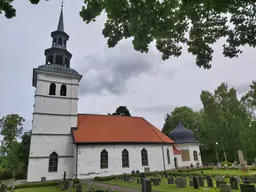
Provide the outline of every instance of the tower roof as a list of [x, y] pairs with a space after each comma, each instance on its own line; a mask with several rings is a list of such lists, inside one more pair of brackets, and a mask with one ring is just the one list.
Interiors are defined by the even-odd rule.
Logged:
[[168, 137], [172, 139], [176, 144], [183, 143], [198, 143], [198, 141], [196, 139], [194, 132], [192, 130], [185, 128], [181, 122], [180, 120], [179, 122], [175, 129], [171, 131], [168, 135]]
[[63, 2], [62, 2], [60, 15], [58, 24], [57, 31], [65, 32], [64, 31], [64, 26], [63, 11]]

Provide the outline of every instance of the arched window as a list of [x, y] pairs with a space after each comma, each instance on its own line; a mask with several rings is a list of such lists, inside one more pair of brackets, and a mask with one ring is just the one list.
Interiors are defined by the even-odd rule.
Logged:
[[125, 148], [122, 152], [122, 167], [129, 167], [129, 153]]
[[60, 36], [58, 39], [58, 45], [62, 45], [62, 38]]
[[193, 153], [194, 161], [198, 161], [198, 156], [197, 151], [194, 151]]
[[53, 45], [56, 45], [57, 44], [57, 40], [56, 36], [53, 40]]
[[49, 95], [55, 95], [56, 93], [56, 85], [53, 83], [50, 84]]
[[64, 85], [61, 85], [60, 94], [62, 96], [66, 96], [66, 93], [67, 89], [66, 85], [62, 84]]
[[62, 40], [64, 41], [63, 44], [66, 48], [66, 43], [67, 43], [66, 39]]
[[65, 58], [65, 66], [68, 67], [69, 67], [70, 63], [69, 65], [69, 59], [67, 58]]
[[168, 148], [167, 150], [167, 161], [169, 165], [170, 163], [170, 152]]
[[49, 164], [48, 171], [51, 172], [57, 172], [58, 170], [58, 154], [55, 152], [54, 152], [50, 154], [49, 160]]
[[141, 152], [142, 166], [148, 166], [148, 156], [147, 151], [144, 147]]
[[101, 169], [105, 169], [108, 168], [108, 153], [105, 149], [101, 152], [100, 156], [101, 160], [100, 161], [100, 167]]

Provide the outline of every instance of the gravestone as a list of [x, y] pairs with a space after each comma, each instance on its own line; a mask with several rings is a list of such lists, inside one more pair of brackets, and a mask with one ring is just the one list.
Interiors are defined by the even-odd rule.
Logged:
[[174, 184], [174, 177], [172, 176], [171, 175], [168, 179], [168, 184]]
[[216, 181], [220, 181], [224, 180], [223, 176], [217, 175], [216, 174], [215, 179]]
[[150, 182], [150, 180], [145, 178], [144, 180], [143, 178], [142, 185], [142, 192], [152, 192], [151, 180]]
[[255, 186], [254, 185], [244, 184], [240, 184], [240, 191], [243, 192], [256, 192]]
[[227, 182], [222, 180], [223, 181], [216, 181], [216, 187], [219, 188], [220, 188], [220, 185], [223, 184], [227, 184]]
[[7, 185], [6, 185], [2, 183], [0, 185], [0, 192], [7, 192]]
[[140, 178], [137, 178], [137, 182], [139, 185], [140, 181]]
[[222, 168], [221, 163], [218, 163], [217, 166], [218, 169], [221, 169]]
[[206, 178], [208, 187], [213, 187], [213, 180], [211, 176], [207, 176]]
[[154, 186], [158, 186], [159, 184], [159, 183], [158, 179], [154, 178], [153, 180], [153, 184]]
[[250, 184], [249, 179], [246, 177], [243, 178], [243, 183], [246, 184]]
[[245, 162], [244, 156], [242, 151], [240, 150], [238, 150], [238, 155], [239, 163], [243, 166], [245, 166], [246, 163]]
[[140, 181], [142, 184], [144, 177], [145, 179], [145, 174], [143, 173], [141, 173], [140, 176]]
[[158, 177], [158, 182], [161, 183], [161, 179], [159, 178]]
[[80, 183], [76, 184], [76, 192], [82, 192], [82, 185], [83, 184]]
[[237, 169], [239, 170], [243, 169], [242, 168], [241, 164], [238, 164]]
[[165, 179], [166, 178], [168, 178], [168, 174], [164, 172]]
[[193, 181], [194, 180], [190, 180], [189, 182], [189, 186], [194, 186]]
[[177, 188], [186, 188], [186, 186], [187, 184], [185, 179], [183, 178], [177, 178], [175, 181]]
[[248, 179], [249, 183], [256, 183], [256, 177], [249, 177]]
[[198, 177], [199, 185], [200, 187], [204, 187], [204, 177], [200, 176]]
[[193, 187], [196, 189], [200, 188], [199, 187], [199, 180], [195, 175], [193, 178]]
[[230, 185], [224, 184], [220, 184], [220, 192], [231, 192], [231, 188]]
[[236, 178], [232, 176], [230, 178], [230, 185], [232, 189], [237, 190], [239, 189], [238, 185], [238, 181], [237, 178]]

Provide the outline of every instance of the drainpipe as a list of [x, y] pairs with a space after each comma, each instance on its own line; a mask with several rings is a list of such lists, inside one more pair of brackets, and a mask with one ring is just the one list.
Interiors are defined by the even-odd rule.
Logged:
[[165, 162], [164, 149], [163, 148], [164, 144], [162, 144], [162, 150], [163, 162], [164, 172], [166, 170], [165, 166]]
[[77, 173], [78, 167], [78, 145], [76, 143], [76, 179], [77, 177], [78, 171]]

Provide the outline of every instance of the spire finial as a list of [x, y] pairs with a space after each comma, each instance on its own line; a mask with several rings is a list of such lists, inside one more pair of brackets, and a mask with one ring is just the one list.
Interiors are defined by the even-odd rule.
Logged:
[[57, 31], [61, 31], [64, 32], [64, 28], [63, 15], [63, 0], [62, 0], [61, 5], [61, 11], [59, 20], [58, 24]]

